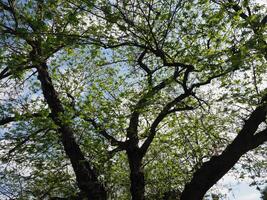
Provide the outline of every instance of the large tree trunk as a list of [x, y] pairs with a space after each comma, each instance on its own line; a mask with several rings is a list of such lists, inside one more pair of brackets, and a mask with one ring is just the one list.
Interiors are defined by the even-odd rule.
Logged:
[[142, 164], [142, 157], [138, 154], [139, 150], [137, 149], [135, 150], [131, 150], [127, 151], [128, 160], [130, 169], [130, 177], [131, 185], [130, 189], [132, 198], [132, 200], [144, 200], [145, 186], [144, 174]]
[[59, 132], [61, 133], [61, 137], [65, 152], [70, 159], [73, 168], [77, 179], [78, 186], [85, 197], [91, 200], [107, 200], [106, 192], [102, 184], [98, 182], [97, 176], [89, 162], [85, 158], [79, 146], [76, 142], [74, 136], [74, 130], [60, 118], [64, 115], [64, 109], [56, 91], [53, 85], [50, 77], [48, 72], [47, 65], [44, 63], [37, 68], [38, 74], [38, 79], [40, 80], [43, 93], [44, 97], [47, 102], [49, 107], [51, 110], [51, 114], [52, 118], [55, 123], [59, 128]]
[[219, 156], [217, 157], [213, 157], [207, 162], [203, 164], [199, 170], [197, 170], [193, 176], [193, 178], [190, 183], [186, 185], [184, 190], [182, 193], [181, 200], [201, 200], [209, 189], [228, 172], [245, 152], [241, 145], [240, 144], [241, 141], [236, 141], [230, 146], [229, 146], [227, 150]]
[[267, 129], [256, 133], [259, 125], [265, 120], [267, 113], [267, 106], [266, 99], [267, 95], [263, 100], [263, 104], [259, 106], [253, 111], [248, 120], [246, 120], [243, 127], [237, 136], [229, 146], [223, 151], [221, 155], [213, 157], [207, 162], [206, 162], [194, 173], [191, 181], [186, 185], [184, 190], [181, 196], [181, 200], [201, 200], [209, 189], [229, 171], [238, 161], [240, 157], [249, 151], [257, 147], [266, 141], [267, 141]]
[[138, 131], [139, 113], [136, 111], [134, 111], [131, 116], [130, 120], [129, 127], [127, 130], [127, 136], [129, 139], [126, 144], [126, 153], [127, 153], [130, 170], [130, 180], [131, 184], [130, 189], [132, 200], [144, 200], [145, 188], [144, 172], [143, 171], [142, 160], [144, 156], [144, 154], [142, 154], [140, 149], [138, 145], [139, 141], [138, 135]]

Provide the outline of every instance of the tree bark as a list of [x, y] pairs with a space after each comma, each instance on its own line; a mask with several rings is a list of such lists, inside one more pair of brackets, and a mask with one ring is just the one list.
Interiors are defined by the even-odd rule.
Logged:
[[85, 158], [79, 146], [76, 142], [74, 136], [74, 130], [60, 118], [64, 115], [64, 108], [52, 83], [52, 81], [49, 75], [47, 65], [44, 63], [37, 68], [38, 74], [38, 79], [40, 80], [43, 93], [44, 97], [47, 102], [49, 107], [51, 110], [51, 116], [56, 125], [59, 127], [59, 131], [61, 135], [62, 142], [65, 151], [70, 160], [75, 173], [78, 186], [85, 197], [90, 200], [106, 200], [107, 198], [106, 192], [102, 184], [98, 181], [97, 176], [90, 163]]
[[128, 160], [130, 169], [130, 177], [131, 185], [130, 190], [132, 198], [132, 200], [143, 200], [146, 198], [144, 197], [145, 191], [145, 185], [144, 174], [142, 166], [142, 158], [140, 154], [139, 156], [139, 149], [136, 149], [132, 151], [130, 150], [127, 151]]
[[[130, 189], [132, 200], [144, 200], [145, 188], [144, 171], [143, 173], [142, 160], [145, 154], [142, 154], [140, 149], [138, 145], [139, 141], [138, 134], [138, 127], [139, 117], [140, 113], [138, 111], [134, 111], [131, 116], [129, 126], [127, 130], [127, 136], [129, 139], [126, 144], [126, 152], [128, 157], [128, 161], [130, 169], [130, 180], [131, 184]], [[146, 100], [142, 99], [139, 102], [137, 107], [141, 105]]]
[[237, 136], [229, 146], [223, 151], [221, 155], [212, 157], [209, 161], [204, 163], [193, 175], [192, 179], [185, 187], [183, 193], [182, 191], [181, 200], [201, 200], [209, 189], [229, 171], [238, 161], [240, 157], [249, 151], [257, 147], [266, 141], [267, 141], [267, 129], [256, 133], [259, 125], [265, 120], [267, 113], [267, 103], [262, 102], [264, 103], [257, 107], [252, 113]]
[[231, 144], [224, 153], [217, 157], [216, 156], [212, 157], [209, 161], [205, 163], [194, 173], [193, 178], [190, 183], [186, 185], [184, 191], [183, 191], [181, 196], [181, 200], [201, 200], [209, 189], [229, 171], [246, 151], [242, 148], [242, 142], [241, 140], [237, 140]]

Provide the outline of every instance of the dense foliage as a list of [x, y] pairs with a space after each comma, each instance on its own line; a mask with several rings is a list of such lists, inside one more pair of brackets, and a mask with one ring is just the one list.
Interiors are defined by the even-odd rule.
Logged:
[[[165, 199], [198, 200], [204, 198], [208, 190], [229, 171], [240, 178], [250, 178], [253, 184], [265, 184], [262, 178], [266, 176], [266, 146], [267, 136], [266, 121], [267, 111], [266, 74], [267, 46], [266, 42], [267, 8], [251, 0], [234, 1], [230, 0], [191, 0], [146, 0], [109, 1], [101, 0], [88, 1], [82, 0], [1, 0], [0, 5], [0, 90], [1, 133], [0, 198], [7, 199], [118, 199], [122, 200]], [[217, 198], [219, 192], [211, 190], [212, 196]]]

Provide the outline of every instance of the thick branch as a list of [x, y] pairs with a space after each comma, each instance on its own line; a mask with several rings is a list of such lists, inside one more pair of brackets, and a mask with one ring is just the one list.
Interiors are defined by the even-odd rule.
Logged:
[[267, 113], [267, 104], [265, 103], [254, 110], [248, 119], [239, 133], [233, 141], [219, 156], [213, 157], [207, 162], [206, 162], [195, 172], [191, 181], [186, 185], [184, 190], [182, 193], [181, 200], [198, 200], [202, 199], [207, 191], [219, 180], [237, 163], [240, 157], [249, 151], [257, 147], [267, 141], [267, 130], [262, 131], [256, 134], [255, 133], [257, 130], [259, 125], [265, 120]]
[[137, 61], [139, 65], [147, 74], [148, 78], [148, 82], [149, 86], [152, 86], [152, 75], [153, 71], [151, 71], [147, 65], [143, 63], [143, 61], [144, 57], [147, 52], [146, 48], [140, 55]]
[[0, 80], [5, 78], [11, 75], [10, 73], [9, 71], [8, 73], [9, 69], [10, 68], [6, 67], [0, 72]]
[[184, 93], [180, 95], [170, 102], [166, 104], [162, 110], [158, 115], [152, 124], [150, 128], [150, 130], [149, 134], [147, 138], [141, 147], [141, 154], [144, 155], [145, 155], [156, 134], [156, 130], [158, 126], [167, 115], [173, 112], [188, 110], [190, 110], [193, 108], [188, 106], [181, 108], [176, 108], [170, 109], [174, 106], [180, 102], [187, 97], [191, 95], [190, 91], [186, 92], [188, 93]]
[[190, 68], [192, 72], [194, 70], [194, 66], [192, 65], [187, 64], [179, 62], [168, 62], [165, 54], [163, 51], [164, 50], [159, 49], [155, 50], [154, 49], [150, 49], [154, 54], [162, 59], [164, 67], [165, 66], [172, 66], [186, 68]]
[[231, 0], [228, 1], [232, 4], [232, 8], [236, 11], [234, 12], [241, 13], [239, 14], [240, 16], [241, 17], [244, 19], [247, 19], [248, 17], [248, 15], [244, 13], [241, 7], [236, 3]]
[[135, 107], [130, 119], [130, 122], [129, 127], [127, 131], [127, 137], [130, 138], [134, 138], [138, 140], [137, 135], [137, 130], [140, 112], [140, 111], [146, 104], [150, 98], [151, 98], [161, 90], [174, 81], [178, 77], [180, 73], [175, 73], [177, 72], [175, 69], [174, 75], [171, 76], [165, 79], [157, 85], [155, 86], [151, 89], [145, 94], [143, 96], [138, 102]]
[[192, 89], [205, 85], [209, 84], [211, 81], [215, 79], [223, 76], [228, 74], [229, 73], [234, 71], [238, 69], [239, 68], [234, 68], [236, 69], [232, 69], [226, 70], [226, 71], [212, 76], [208, 78], [202, 82], [196, 83], [192, 85], [190, 90], [194, 90]]
[[266, 25], [267, 23], [267, 15], [262, 19], [261, 23], [262, 25]]
[[92, 119], [90, 119], [86, 118], [85, 120], [91, 123], [99, 134], [100, 134], [104, 137], [109, 141], [110, 141], [111, 145], [118, 146], [123, 149], [125, 149], [125, 142], [120, 141], [118, 140], [114, 137], [109, 134], [101, 125], [96, 122], [96, 120]]
[[14, 121], [17, 119], [14, 117], [5, 117], [0, 120], [0, 125], [4, 125]]
[[53, 121], [59, 126], [59, 131], [61, 134], [62, 142], [66, 153], [70, 160], [75, 173], [78, 184], [78, 186], [82, 192], [88, 199], [105, 200], [106, 198], [106, 192], [102, 184], [98, 180], [96, 172], [93, 169], [90, 162], [85, 159], [84, 155], [79, 146], [75, 140], [74, 133], [73, 129], [61, 119], [65, 112], [61, 102], [50, 78], [47, 65], [44, 63], [37, 68], [38, 74], [38, 79], [40, 80], [44, 97], [47, 102], [50, 109]]

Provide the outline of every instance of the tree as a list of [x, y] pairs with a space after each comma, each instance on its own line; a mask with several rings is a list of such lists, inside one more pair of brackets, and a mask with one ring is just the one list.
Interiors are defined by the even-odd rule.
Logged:
[[[243, 1], [238, 4], [232, 1], [93, 1], [32, 1], [1, 1], [1, 77], [4, 97], [1, 110], [3, 116], [1, 122], [6, 131], [2, 138], [4, 178], [9, 179], [10, 184], [2, 184], [4, 195], [24, 199], [32, 198], [113, 199], [129, 199], [131, 194], [132, 200], [178, 198], [182, 200], [201, 200], [209, 189], [231, 169], [244, 154], [260, 146], [267, 140], [265, 119], [267, 114], [266, 93], [264, 86], [266, 67], [266, 17], [261, 7], [248, 1]], [[21, 166], [26, 167], [26, 173], [21, 170]], [[20, 190], [16, 188], [16, 183], [20, 183]]]
[[262, 193], [261, 199], [262, 198], [264, 200], [267, 198], [267, 196], [266, 187], [262, 190], [261, 194]]

